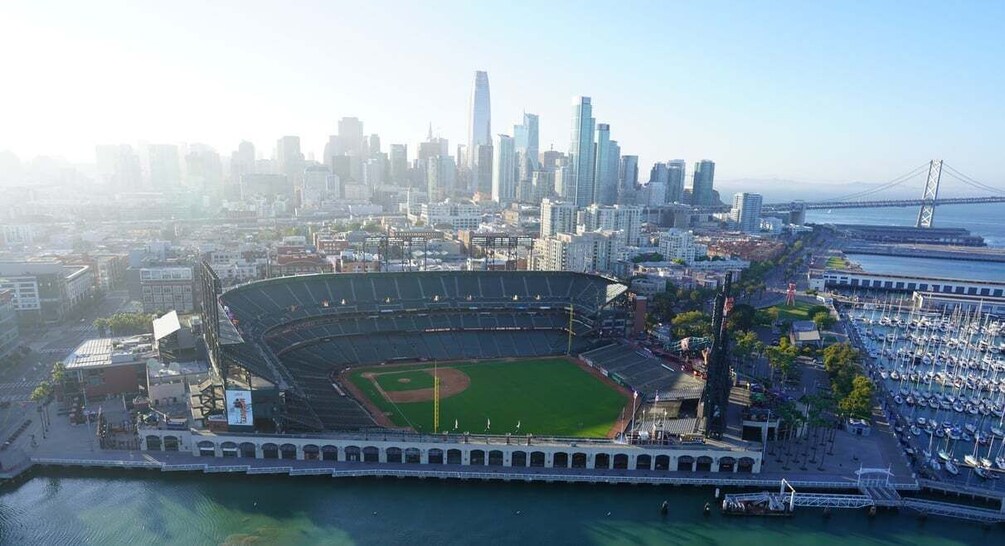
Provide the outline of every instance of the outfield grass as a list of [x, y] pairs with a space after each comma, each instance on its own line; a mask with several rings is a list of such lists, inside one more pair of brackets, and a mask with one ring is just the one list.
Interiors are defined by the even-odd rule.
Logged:
[[[419, 370], [404, 370], [402, 371], [382, 373], [376, 377], [377, 382], [383, 390], [387, 392], [398, 391], [404, 391], [420, 389], [433, 388], [434, 384], [434, 380], [433, 376], [425, 371]], [[398, 381], [401, 379], [407, 379], [410, 381], [404, 382]]]
[[[452, 364], [448, 366], [466, 373], [472, 382], [466, 391], [440, 400], [440, 429], [453, 431], [456, 419], [458, 432], [503, 434], [507, 433], [564, 436], [605, 437], [627, 403], [627, 399], [619, 392], [565, 359], [537, 359], [508, 362], [488, 361]], [[361, 375], [367, 371], [380, 372], [379, 367], [354, 371], [349, 378], [377, 407], [386, 412], [395, 424], [429, 432], [432, 428], [433, 401], [395, 405], [384, 399], [370, 381]], [[491, 427], [486, 431], [487, 420], [491, 420]]]

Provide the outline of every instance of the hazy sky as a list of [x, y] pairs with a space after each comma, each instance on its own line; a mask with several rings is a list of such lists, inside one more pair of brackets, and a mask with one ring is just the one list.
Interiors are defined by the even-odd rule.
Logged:
[[717, 162], [717, 178], [770, 177], [805, 180], [889, 180], [936, 156], [981, 181], [1005, 187], [1002, 153], [1005, 136], [1005, 2], [805, 2], [598, 2], [431, 1], [221, 2], [5, 2], [0, 9], [0, 146], [26, 159], [37, 154], [57, 154], [79, 162], [93, 162], [95, 143], [204, 142], [226, 155], [246, 138], [269, 156], [278, 136], [300, 135], [305, 153], [319, 153], [340, 116], [360, 116], [366, 131], [380, 133], [383, 144], [422, 140], [429, 123], [454, 146], [466, 139], [467, 102], [474, 70], [488, 70], [491, 85], [493, 133], [509, 133], [523, 110], [541, 115], [541, 147], [568, 150], [572, 96], [591, 95], [597, 121], [609, 123], [625, 154], [639, 154], [644, 172], [654, 160], [711, 158]]

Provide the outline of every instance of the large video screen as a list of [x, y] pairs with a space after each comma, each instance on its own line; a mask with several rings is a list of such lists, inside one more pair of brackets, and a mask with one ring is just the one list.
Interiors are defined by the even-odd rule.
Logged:
[[243, 390], [226, 390], [225, 397], [227, 408], [227, 417], [228, 425], [243, 426], [253, 426], [253, 415], [251, 391]]

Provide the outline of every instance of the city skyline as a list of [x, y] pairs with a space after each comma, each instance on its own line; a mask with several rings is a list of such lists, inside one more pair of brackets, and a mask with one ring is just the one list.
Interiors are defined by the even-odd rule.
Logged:
[[[881, 21], [891, 6], [859, 6], [850, 11], [815, 5], [761, 14], [754, 6], [734, 5], [712, 24], [700, 26], [712, 45], [700, 52], [681, 43], [650, 49], [616, 40], [599, 56], [620, 58], [616, 69], [579, 75], [585, 59], [558, 41], [579, 23], [600, 22], [611, 31], [624, 30], [642, 20], [665, 15], [666, 7], [646, 5], [610, 17], [566, 12], [532, 41], [488, 53], [449, 52], [429, 57], [429, 50], [445, 43], [465, 43], [480, 32], [498, 40], [504, 21], [480, 24], [481, 6], [393, 7], [401, 17], [382, 17], [384, 10], [346, 7], [343, 19], [311, 21], [305, 8], [272, 19], [265, 4], [241, 4], [242, 25], [226, 24], [231, 9], [205, 9], [199, 21], [189, 21], [186, 10], [165, 6], [103, 10], [69, 4], [59, 11], [22, 5], [10, 9], [2, 45], [23, 52], [8, 69], [19, 79], [32, 77], [40, 86], [6, 89], [0, 106], [6, 126], [0, 145], [26, 161], [37, 155], [61, 155], [73, 163], [92, 163], [96, 144], [205, 142], [224, 155], [246, 139], [263, 151], [284, 134], [301, 136], [304, 155], [318, 157], [338, 118], [357, 115], [387, 142], [414, 144], [431, 122], [436, 133], [456, 143], [466, 142], [467, 101], [474, 70], [488, 71], [494, 86], [492, 116], [503, 128], [519, 122], [523, 110], [540, 115], [540, 149], [566, 149], [568, 121], [563, 105], [574, 95], [591, 96], [603, 108], [603, 121], [615, 127], [622, 152], [638, 156], [642, 168], [674, 157], [715, 159], [722, 180], [749, 178], [883, 182], [934, 156], [965, 166], [968, 174], [992, 184], [1001, 176], [994, 163], [993, 143], [1001, 140], [1003, 107], [995, 98], [1001, 75], [967, 70], [1001, 57], [1001, 44], [980, 38], [994, 33], [976, 31], [1003, 19], [962, 5], [951, 14], [926, 16], [923, 9], [909, 11], [898, 24], [860, 24], [860, 20]], [[333, 26], [323, 41], [304, 31], [305, 45], [264, 48], [257, 39], [302, 24], [308, 30], [323, 23]], [[568, 70], [539, 69], [515, 61], [537, 50], [568, 63]], [[724, 13], [721, 5], [674, 5], [682, 21]], [[976, 36], [944, 46], [917, 39], [933, 30], [967, 32]], [[401, 30], [409, 51], [391, 51], [372, 37], [378, 31]], [[669, 62], [690, 75], [687, 87], [671, 76], [655, 75], [654, 68]], [[942, 62], [940, 78], [916, 84], [929, 68], [918, 60], [927, 56]], [[535, 30], [562, 6], [540, 6], [526, 26]], [[447, 11], [472, 22], [464, 28], [447, 27], [436, 17]], [[812, 23], [833, 15], [828, 32], [808, 33]], [[336, 60], [343, 68], [328, 76], [316, 68]], [[940, 104], [939, 126], [931, 129], [930, 103]], [[369, 44], [363, 60], [339, 53]], [[62, 92], [66, 81], [106, 83], [76, 86], [74, 94]], [[401, 81], [419, 83], [402, 99]], [[837, 31], [857, 27], [855, 42]], [[153, 39], [180, 32], [176, 41]], [[791, 48], [793, 38], [804, 42], [806, 47]], [[639, 85], [655, 76], [657, 85]], [[733, 40], [713, 40], [731, 32]]]

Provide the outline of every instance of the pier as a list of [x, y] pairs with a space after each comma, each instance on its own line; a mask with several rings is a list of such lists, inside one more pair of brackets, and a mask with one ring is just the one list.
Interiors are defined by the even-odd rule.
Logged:
[[1000, 510], [995, 510], [959, 504], [912, 497], [902, 497], [896, 486], [887, 480], [868, 477], [880, 474], [889, 475], [887, 469], [860, 469], [859, 473], [858, 494], [848, 493], [817, 492], [799, 493], [789, 481], [782, 479], [778, 494], [768, 492], [724, 495], [724, 503], [735, 504], [763, 499], [767, 496], [773, 504], [786, 507], [790, 513], [797, 507], [836, 509], [855, 509], [870, 508], [909, 509], [924, 516], [935, 516], [987, 523], [1005, 523], [1005, 501]]
[[1005, 252], [999, 249], [984, 247], [949, 247], [934, 245], [866, 245], [848, 245], [843, 250], [845, 254], [852, 254], [939, 259], [984, 262], [1005, 263]]

